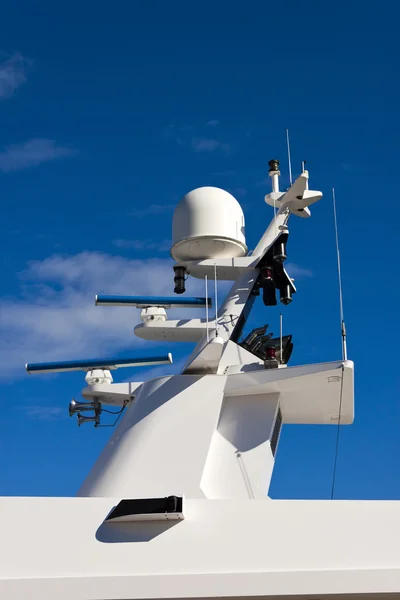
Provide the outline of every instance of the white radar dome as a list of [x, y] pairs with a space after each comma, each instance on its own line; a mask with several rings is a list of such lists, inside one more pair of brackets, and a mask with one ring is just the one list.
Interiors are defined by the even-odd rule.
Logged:
[[173, 219], [171, 256], [177, 261], [202, 260], [216, 258], [228, 258], [245, 256], [248, 252], [245, 240], [245, 230], [244, 215], [241, 207], [237, 200], [228, 192], [216, 187], [202, 187], [194, 190], [185, 195], [175, 209]]

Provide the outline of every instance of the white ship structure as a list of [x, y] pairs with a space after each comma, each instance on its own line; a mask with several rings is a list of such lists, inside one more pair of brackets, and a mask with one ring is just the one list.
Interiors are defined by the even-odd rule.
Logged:
[[[86, 387], [82, 390], [83, 401], [71, 401], [70, 414], [77, 415], [78, 423], [101, 424], [105, 405], [122, 416], [107, 444], [75, 498], [0, 497], [0, 598], [5, 600], [148, 599], [273, 599], [400, 598], [400, 503], [383, 501], [273, 500], [268, 495], [282, 424], [323, 424], [329, 426], [352, 424], [354, 416], [353, 365], [346, 355], [334, 362], [288, 367], [293, 346], [290, 334], [273, 338], [264, 324], [244, 336], [245, 326], [256, 297], [261, 295], [265, 305], [289, 304], [297, 290], [285, 266], [289, 216], [310, 217], [310, 206], [321, 199], [323, 193], [309, 189], [309, 174], [305, 169], [286, 191], [279, 190], [279, 161], [269, 161], [272, 190], [264, 199], [273, 209], [273, 219], [251, 254], [247, 250], [243, 211], [234, 197], [224, 190], [207, 186], [188, 193], [177, 206], [173, 218], [174, 297], [96, 296], [97, 305], [141, 307], [141, 321], [134, 333], [144, 340], [197, 343], [180, 374], [127, 383], [113, 383], [111, 371], [119, 367], [171, 363], [171, 355], [108, 359], [26, 365], [28, 373], [80, 370], [86, 372]], [[201, 279], [211, 287], [217, 279], [234, 282], [226, 297], [212, 307], [210, 297], [185, 297], [185, 281], [189, 276]], [[170, 320], [166, 314], [170, 307], [199, 308], [200, 318]]]

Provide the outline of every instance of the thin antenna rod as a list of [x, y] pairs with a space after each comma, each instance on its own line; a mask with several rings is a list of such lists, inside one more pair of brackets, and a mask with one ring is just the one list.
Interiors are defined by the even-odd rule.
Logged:
[[287, 146], [288, 160], [289, 174], [289, 178], [290, 186], [292, 186], [292, 176], [291, 157], [290, 146], [289, 135], [289, 131], [290, 130], [286, 129], [286, 138]]
[[206, 274], [205, 277], [205, 296], [207, 300], [206, 303], [206, 332], [207, 342], [209, 342], [209, 318], [208, 299], [208, 279]]
[[[344, 319], [343, 299], [342, 286], [341, 266], [339, 244], [337, 218], [335, 191], [332, 187], [332, 194], [334, 218], [335, 232], [337, 262], [339, 289], [340, 315], [341, 325], [342, 349], [342, 360], [347, 361], [347, 352], [346, 331]], [[333, 471], [331, 494], [331, 499], [333, 500], [335, 493], [335, 489], [337, 469], [340, 436], [342, 411], [343, 392], [344, 370], [344, 364], [342, 364], [341, 375], [341, 382], [339, 402], [338, 422], [336, 438], [334, 464]]]
[[337, 263], [338, 273], [339, 292], [340, 314], [341, 327], [342, 345], [342, 360], [347, 360], [347, 350], [346, 329], [344, 320], [343, 297], [342, 286], [341, 265], [339, 245], [338, 231], [337, 218], [336, 205], [335, 190], [333, 187], [332, 190], [333, 208], [334, 214], [335, 236], [336, 244]]
[[274, 216], [275, 234], [276, 236], [278, 233], [277, 222], [276, 218], [277, 219], [276, 203], [275, 194], [274, 197], [273, 202]]
[[280, 361], [281, 365], [283, 361], [283, 316], [281, 312], [280, 314]]
[[216, 338], [218, 335], [218, 295], [217, 274], [217, 268], [216, 263], [214, 263], [214, 267], [215, 287], [215, 320]]

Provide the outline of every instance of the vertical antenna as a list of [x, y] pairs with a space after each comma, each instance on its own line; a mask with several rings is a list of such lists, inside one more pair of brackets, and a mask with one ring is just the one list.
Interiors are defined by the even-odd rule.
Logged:
[[205, 286], [206, 306], [206, 332], [207, 342], [209, 342], [209, 317], [208, 298], [208, 279], [206, 274], [205, 276]]
[[[347, 352], [346, 331], [344, 319], [343, 299], [342, 286], [341, 267], [338, 232], [337, 217], [336, 206], [335, 189], [332, 187], [332, 194], [335, 230], [336, 248], [338, 273], [339, 291], [340, 313], [341, 326], [342, 348], [342, 361], [347, 361]], [[343, 391], [344, 369], [344, 365], [342, 362], [341, 382], [339, 402], [338, 413], [338, 420], [336, 440], [333, 472], [331, 494], [331, 499], [333, 499], [335, 494], [335, 490], [337, 467], [339, 446], [341, 423], [342, 409]]]
[[342, 347], [342, 360], [347, 360], [347, 350], [346, 331], [344, 319], [343, 298], [342, 287], [341, 266], [339, 246], [338, 232], [337, 217], [336, 206], [335, 191], [333, 187], [332, 190], [333, 207], [334, 217], [335, 232], [336, 246], [337, 262], [338, 274], [339, 292], [340, 314], [341, 325]]
[[215, 329], [216, 329], [215, 334], [216, 338], [218, 335], [218, 296], [217, 275], [217, 268], [216, 263], [214, 263], [214, 267], [215, 287]]
[[[305, 170], [306, 160], [305, 160], [303, 161], [302, 162], [302, 173], [305, 173], [306, 169]], [[306, 190], [310, 189], [309, 188], [309, 184], [308, 179], [307, 177], [305, 184]]]
[[[272, 181], [272, 193], [279, 193], [279, 179], [280, 173], [279, 166], [279, 162], [276, 158], [269, 161], [269, 175]], [[278, 230], [277, 231], [276, 218], [276, 199], [274, 194], [273, 200], [274, 214], [275, 233], [277, 234]]]
[[280, 314], [280, 362], [282, 365], [283, 361], [283, 316], [281, 312]]
[[290, 186], [292, 186], [292, 175], [291, 158], [290, 145], [289, 136], [289, 132], [287, 128], [286, 130], [286, 138], [287, 146], [288, 160], [289, 174], [289, 178]]

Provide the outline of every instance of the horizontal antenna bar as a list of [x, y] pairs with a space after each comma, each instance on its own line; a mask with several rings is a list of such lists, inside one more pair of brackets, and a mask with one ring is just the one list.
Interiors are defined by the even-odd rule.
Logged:
[[168, 297], [128, 296], [95, 295], [95, 304], [105, 306], [134, 306], [138, 308], [157, 307], [162, 307], [166, 308], [175, 307], [186, 308], [212, 306], [211, 298], [197, 297], [180, 298], [174, 297]]
[[26, 370], [29, 374], [37, 372], [45, 373], [52, 372], [85, 371], [89, 371], [95, 369], [116, 369], [122, 367], [133, 367], [148, 366], [162, 364], [169, 364], [173, 362], [171, 353], [167, 355], [161, 356], [134, 358], [94, 359], [58, 362], [38, 363], [29, 363], [25, 365]]

